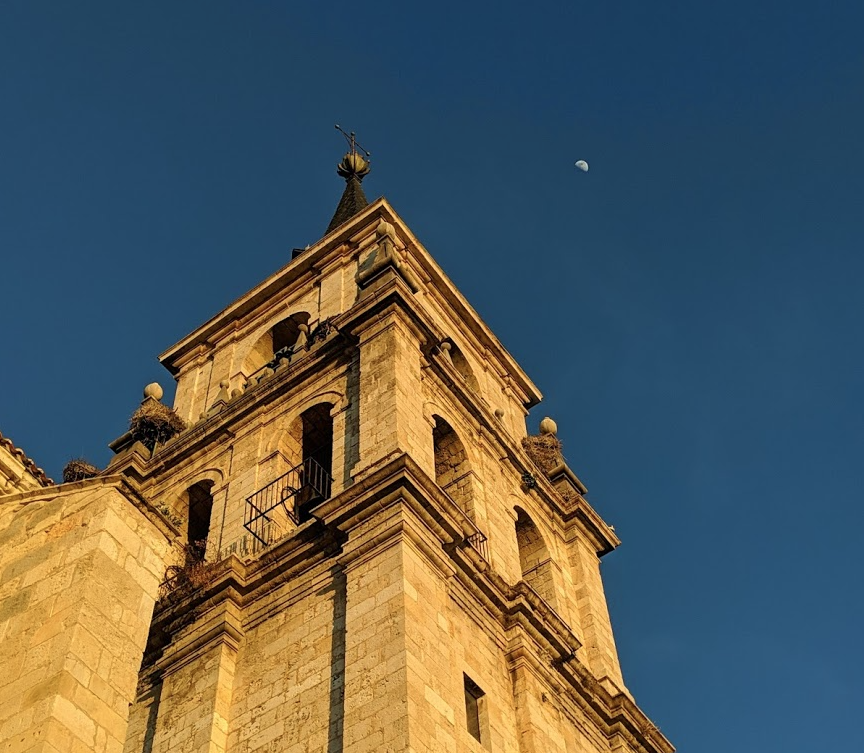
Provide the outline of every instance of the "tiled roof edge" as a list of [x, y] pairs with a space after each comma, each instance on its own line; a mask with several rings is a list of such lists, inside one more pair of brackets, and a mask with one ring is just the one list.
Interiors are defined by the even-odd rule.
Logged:
[[35, 461], [28, 457], [22, 449], [14, 445], [14, 443], [0, 432], [0, 446], [5, 448], [15, 457], [19, 460], [28, 472], [41, 486], [45, 487], [54, 485], [54, 481], [45, 474], [44, 470], [40, 468], [36, 465]]

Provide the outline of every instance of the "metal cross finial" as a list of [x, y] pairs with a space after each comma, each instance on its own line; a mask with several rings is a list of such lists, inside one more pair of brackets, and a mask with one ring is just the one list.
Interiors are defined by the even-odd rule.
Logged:
[[370, 157], [371, 153], [360, 146], [356, 140], [355, 132], [347, 133], [336, 123], [335, 127], [345, 138], [348, 143], [352, 154], [356, 154], [358, 150], [363, 153], [366, 157]]

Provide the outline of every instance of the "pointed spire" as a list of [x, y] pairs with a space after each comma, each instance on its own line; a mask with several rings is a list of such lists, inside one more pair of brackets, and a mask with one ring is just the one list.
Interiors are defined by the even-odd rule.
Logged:
[[[349, 136], [337, 124], [336, 128], [345, 135], [351, 149], [337, 166], [337, 174], [344, 178], [346, 182], [346, 186], [335, 212], [325, 232], [329, 233], [358, 213], [369, 204], [361, 185], [363, 179], [370, 171], [369, 161], [359, 154], [353, 131]], [[368, 158], [369, 153], [365, 152]]]

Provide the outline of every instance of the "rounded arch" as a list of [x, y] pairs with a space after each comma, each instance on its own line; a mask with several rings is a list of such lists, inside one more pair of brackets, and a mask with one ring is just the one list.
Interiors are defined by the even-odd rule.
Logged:
[[479, 383], [469, 362], [460, 348], [451, 338], [447, 338], [442, 344], [448, 345], [447, 351], [451, 362], [470, 390], [475, 393], [479, 394], [480, 390]]
[[225, 476], [224, 472], [220, 469], [215, 467], [211, 467], [196, 471], [188, 476], [183, 483], [186, 488], [200, 482], [208, 482], [212, 487], [214, 491], [219, 489], [222, 486]]
[[304, 412], [318, 405], [324, 404], [329, 405], [330, 414], [331, 418], [347, 408], [349, 401], [343, 393], [333, 390], [329, 390], [317, 393], [303, 400], [285, 416], [278, 421], [277, 427], [273, 432], [266, 444], [268, 454], [280, 449], [286, 434], [290, 434], [292, 430], [296, 432], [297, 423]]
[[432, 433], [435, 474], [435, 481], [442, 489], [473, 521], [476, 517], [471, 463], [464, 444], [449, 422], [437, 413], [432, 415], [434, 422]]
[[250, 345], [243, 357], [241, 370], [246, 377], [250, 376], [272, 360], [279, 353], [289, 354], [307, 332], [310, 316], [310, 312], [301, 310], [282, 318], [274, 323], [267, 325], [264, 330], [254, 337], [250, 337]]
[[291, 443], [290, 450], [299, 463], [312, 457], [329, 474], [331, 469], [333, 437], [333, 421], [332, 416], [333, 404], [322, 400], [307, 407], [296, 415], [289, 425], [285, 434]]
[[186, 529], [186, 556], [187, 564], [191, 564], [204, 561], [206, 554], [209, 536], [213, 504], [213, 489], [216, 482], [207, 478], [203, 478], [186, 486], [180, 496], [181, 504], [185, 511], [187, 520]]
[[288, 458], [292, 468], [296, 469], [297, 489], [295, 503], [296, 519], [302, 523], [311, 517], [310, 511], [317, 503], [330, 496], [332, 485], [333, 437], [333, 404], [325, 401], [312, 404], [297, 414], [283, 434], [283, 443], [279, 448], [280, 452]]
[[545, 540], [540, 530], [528, 513], [521, 506], [515, 506], [513, 510], [516, 514], [515, 531], [523, 580], [529, 584], [551, 606], [556, 607], [556, 600], [554, 581], [552, 571], [552, 560], [550, 552]]
[[[461, 437], [468, 435], [471, 430], [469, 425], [467, 428], [463, 422], [460, 427], [460, 422], [453, 414], [452, 410], [446, 408], [440, 403], [429, 400], [424, 402], [423, 413], [424, 418], [432, 429], [434, 431], [437, 421], [442, 421], [446, 423]], [[477, 448], [469, 442], [463, 444], [469, 463], [472, 468], [479, 467], [481, 460]]]

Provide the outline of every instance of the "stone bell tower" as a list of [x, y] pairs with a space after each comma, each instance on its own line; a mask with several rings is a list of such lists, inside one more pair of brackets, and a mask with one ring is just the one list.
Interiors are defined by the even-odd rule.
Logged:
[[[367, 202], [361, 183], [370, 166], [353, 145], [337, 169], [347, 186], [325, 236], [160, 356], [177, 383], [174, 410], [186, 429], [144, 444], [131, 433], [114, 442], [115, 458], [101, 476], [141, 507], [171, 546], [150, 544], [165, 571], [145, 643], [117, 658], [121, 672], [135, 671], [144, 652], [122, 748], [126, 753], [209, 752], [236, 753], [490, 751], [505, 753], [671, 752], [672, 746], [636, 706], [622, 679], [600, 576], [599, 559], [620, 543], [585, 499], [586, 489], [562, 459], [555, 423], [546, 418], [537, 437], [526, 434], [526, 414], [541, 399], [538, 390], [384, 198]], [[141, 410], [161, 411], [161, 390], [151, 385]]]

